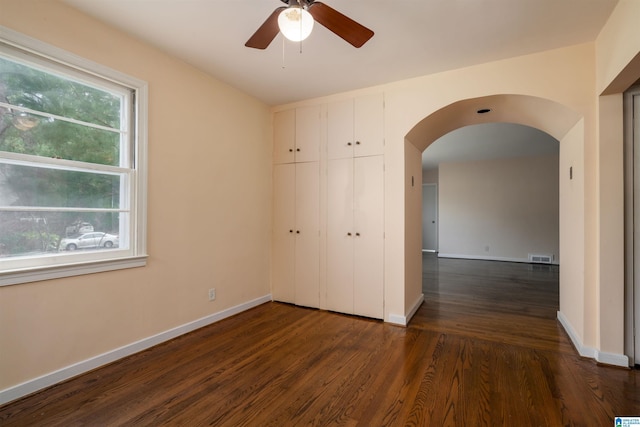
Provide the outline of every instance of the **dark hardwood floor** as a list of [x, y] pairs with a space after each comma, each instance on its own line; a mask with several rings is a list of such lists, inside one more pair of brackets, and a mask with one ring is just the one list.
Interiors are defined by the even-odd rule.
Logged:
[[351, 426], [613, 426], [614, 416], [640, 416], [640, 371], [604, 366], [579, 357], [555, 318], [558, 307], [558, 268], [483, 261], [440, 260], [425, 254], [424, 292], [426, 300], [406, 329], [377, 321], [277, 303], [268, 303], [114, 363], [0, 408], [0, 426], [117, 426], [121, 425], [242, 426], [344, 425]]

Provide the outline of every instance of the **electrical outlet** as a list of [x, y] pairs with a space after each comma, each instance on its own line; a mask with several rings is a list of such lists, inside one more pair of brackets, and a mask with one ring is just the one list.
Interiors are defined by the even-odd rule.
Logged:
[[215, 288], [212, 288], [208, 290], [209, 301], [214, 301], [216, 297], [216, 293]]

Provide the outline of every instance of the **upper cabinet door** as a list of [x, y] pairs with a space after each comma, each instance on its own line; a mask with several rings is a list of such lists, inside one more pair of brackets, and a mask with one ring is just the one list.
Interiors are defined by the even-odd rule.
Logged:
[[384, 100], [382, 94], [374, 94], [356, 98], [354, 101], [354, 154], [356, 157], [377, 155], [383, 154], [384, 150]]
[[311, 106], [309, 107], [303, 107], [296, 109], [295, 116], [295, 162], [302, 162], [319, 161], [321, 133], [321, 106]]
[[290, 163], [295, 162], [295, 152], [296, 122], [296, 111], [292, 109], [278, 112], [274, 114], [274, 139], [273, 143], [274, 149], [273, 160], [275, 164]]
[[328, 105], [328, 130], [327, 134], [328, 144], [328, 159], [334, 159], [352, 157], [360, 157], [384, 154], [384, 101], [383, 94], [374, 94], [359, 97], [349, 100], [332, 103]]
[[273, 163], [278, 164], [300, 162], [319, 161], [321, 133], [321, 106], [311, 106], [282, 111], [275, 113], [273, 121], [274, 129], [274, 148]]
[[327, 117], [327, 131], [328, 159], [335, 159], [352, 157], [354, 152], [353, 150], [354, 140], [353, 126], [354, 114], [354, 104], [352, 99], [347, 100], [328, 104]]

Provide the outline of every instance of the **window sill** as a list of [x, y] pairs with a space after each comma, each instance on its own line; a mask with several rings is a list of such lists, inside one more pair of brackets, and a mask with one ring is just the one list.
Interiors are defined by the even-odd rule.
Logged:
[[51, 266], [27, 269], [18, 271], [0, 272], [0, 287], [32, 282], [68, 277], [88, 274], [146, 266], [147, 259], [146, 255], [109, 260], [85, 262], [65, 265]]

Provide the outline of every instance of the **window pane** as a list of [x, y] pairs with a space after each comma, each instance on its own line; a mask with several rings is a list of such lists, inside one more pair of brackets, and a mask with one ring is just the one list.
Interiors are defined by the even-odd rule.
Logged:
[[120, 239], [120, 227], [128, 221], [128, 214], [115, 212], [78, 212], [32, 211], [23, 211], [19, 212], [0, 212], [0, 258], [4, 258], [20, 256], [35, 256], [62, 251], [89, 250], [105, 250], [117, 248], [123, 249], [128, 247], [127, 242]]
[[120, 209], [120, 188], [125, 176], [99, 173], [61, 170], [42, 167], [23, 166], [4, 163], [0, 160], [0, 206], [58, 207], [81, 208]]
[[120, 129], [122, 97], [105, 91], [52, 74], [0, 57], [0, 100], [13, 105], [27, 108], [38, 111], [74, 119], [98, 125]]
[[81, 125], [24, 113], [16, 114], [12, 113], [6, 108], [0, 108], [0, 151], [79, 161], [114, 166], [120, 166], [120, 133], [88, 127]]
[[147, 84], [140, 80], [8, 30], [0, 35], [0, 287], [32, 281], [146, 265], [146, 232], [144, 210], [146, 198]]

